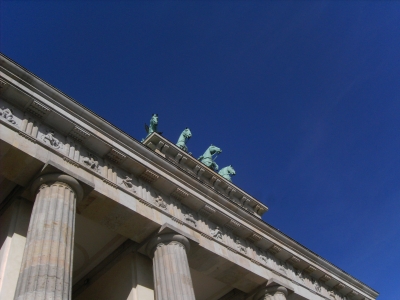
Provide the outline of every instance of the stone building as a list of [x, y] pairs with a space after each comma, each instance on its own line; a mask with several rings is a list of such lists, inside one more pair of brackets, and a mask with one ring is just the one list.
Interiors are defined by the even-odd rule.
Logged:
[[6, 57], [0, 55], [0, 187], [0, 299], [113, 299], [117, 300], [134, 299], [183, 300], [252, 299], [336, 299], [372, 300], [379, 296], [377, 292], [266, 223], [260, 218], [268, 210], [266, 206], [155, 132], [140, 143]]

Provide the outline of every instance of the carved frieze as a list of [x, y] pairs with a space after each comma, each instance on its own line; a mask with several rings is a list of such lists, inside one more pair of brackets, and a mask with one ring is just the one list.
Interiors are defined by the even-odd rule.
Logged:
[[184, 221], [189, 224], [195, 227], [197, 226], [197, 221], [194, 216], [194, 213], [187, 207], [182, 205], [182, 212]]
[[126, 175], [124, 179], [123, 178], [120, 184], [121, 186], [130, 191], [134, 193], [136, 193], [136, 190], [133, 188], [135, 187], [132, 181], [132, 178], [127, 175]]
[[245, 254], [247, 254], [247, 248], [245, 242], [240, 239], [241, 238], [236, 237], [235, 240], [236, 245], [238, 252]]
[[14, 115], [12, 109], [8, 108], [3, 106], [0, 110], [0, 117], [1, 117], [11, 124], [16, 125], [16, 120], [15, 122]]
[[263, 251], [260, 249], [258, 249], [258, 258], [261, 263], [265, 265], [269, 264], [268, 263], [268, 254]]
[[329, 291], [329, 296], [331, 300], [335, 300], [340, 299], [338, 295], [332, 290]]
[[167, 203], [166, 203], [161, 195], [156, 195], [158, 196], [154, 198], [155, 206], [161, 208], [163, 210], [167, 210]]
[[61, 149], [62, 147], [62, 145], [60, 141], [56, 138], [55, 139], [55, 134], [54, 130], [47, 130], [47, 132], [46, 134], [42, 136], [42, 140], [45, 144], [49, 145], [55, 149]]
[[87, 157], [83, 157], [82, 159], [82, 163], [87, 167], [92, 170], [96, 172], [99, 172], [99, 163], [96, 157], [91, 153], [89, 153]]
[[319, 280], [315, 280], [313, 277], [312, 280], [312, 281], [314, 288], [317, 292], [321, 292], [321, 286], [318, 281]]
[[304, 281], [304, 276], [302, 271], [297, 269], [295, 269], [295, 274], [297, 277], [298, 278], [302, 281]]
[[184, 218], [186, 222], [190, 223], [192, 226], [196, 227], [197, 223], [196, 225], [196, 220], [194, 218], [192, 213], [188, 212], [189, 213], [184, 214]]
[[211, 229], [211, 233], [210, 231], [212, 237], [218, 240], [222, 241], [223, 237], [223, 233], [220, 228], [221, 227], [217, 226], [212, 230]]

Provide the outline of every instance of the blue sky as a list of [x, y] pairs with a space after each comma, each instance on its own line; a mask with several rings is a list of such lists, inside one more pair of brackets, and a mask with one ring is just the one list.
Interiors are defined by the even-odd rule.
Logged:
[[264, 216], [264, 220], [381, 293], [380, 299], [399, 299], [400, 227], [399, 223], [400, 203], [400, 100], [400, 2], [392, 1], [86, 1], [0, 1], [0, 51], [15, 61], [138, 140], [145, 136], [144, 123], [148, 123], [152, 113], [159, 113], [159, 130], [174, 143], [183, 129], [188, 126], [194, 135], [187, 145], [196, 158], [212, 143], [224, 150], [217, 161], [221, 168], [232, 163], [237, 173], [233, 182], [271, 208]]

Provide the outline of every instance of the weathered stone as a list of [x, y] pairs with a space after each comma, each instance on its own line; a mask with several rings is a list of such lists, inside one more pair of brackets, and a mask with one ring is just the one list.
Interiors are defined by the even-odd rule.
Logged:
[[147, 246], [147, 251], [149, 256], [153, 257], [153, 262], [154, 284], [156, 299], [159, 300], [168, 300], [172, 299], [181, 300], [195, 300], [192, 281], [186, 253], [190, 250], [190, 245], [188, 239], [182, 235], [171, 233], [165, 233], [157, 236], [150, 241]]
[[15, 300], [30, 299], [71, 299], [72, 266], [75, 222], [76, 201], [82, 198], [83, 191], [79, 183], [73, 178], [67, 175], [59, 174], [47, 174], [36, 179], [32, 186], [32, 192], [37, 193], [29, 226], [22, 264], [15, 295]]

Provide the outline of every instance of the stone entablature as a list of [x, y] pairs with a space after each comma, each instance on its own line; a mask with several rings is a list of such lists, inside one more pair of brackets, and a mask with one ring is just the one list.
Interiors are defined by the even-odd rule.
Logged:
[[223, 195], [239, 206], [243, 208], [259, 218], [269, 209], [269, 208], [248, 194], [220, 175], [203, 164], [188, 153], [184, 151], [162, 136], [156, 133], [154, 133], [142, 142], [152, 150], [161, 155], [191, 175], [195, 177], [204, 184], [208, 186], [213, 190]]
[[[373, 292], [368, 291], [369, 288], [322, 259], [265, 223], [232, 203], [232, 198], [225, 202], [226, 195], [215, 201], [204, 196], [200, 188], [209, 189], [195, 179], [191, 185], [184, 185], [171, 175], [177, 167], [160, 156], [157, 161], [148, 155], [157, 156], [142, 145], [120, 132], [115, 136], [98, 127], [109, 127], [114, 130], [109, 124], [92, 114], [91, 118], [96, 122], [84, 121], [84, 117], [78, 118], [79, 112], [72, 113], [71, 109], [67, 109], [55, 101], [51, 102], [43, 94], [15, 82], [5, 74], [2, 74], [0, 107], [2, 111], [0, 122], [20, 135], [61, 157], [74, 166], [82, 169], [100, 179], [114, 189], [120, 190], [149, 207], [169, 217], [174, 221], [200, 234], [205, 238], [223, 247], [258, 266], [262, 266], [277, 275], [326, 299], [345, 299], [345, 295], [355, 295], [355, 299], [374, 299]], [[177, 169], [185, 179], [185, 183], [191, 182], [188, 175]], [[131, 141], [129, 145], [120, 141], [127, 138]], [[70, 98], [62, 101], [73, 102]]]

